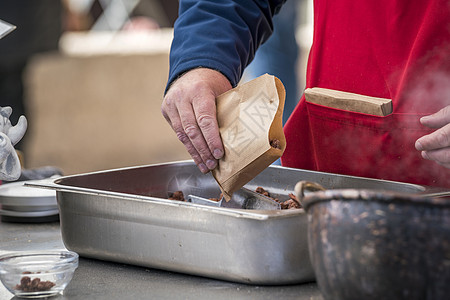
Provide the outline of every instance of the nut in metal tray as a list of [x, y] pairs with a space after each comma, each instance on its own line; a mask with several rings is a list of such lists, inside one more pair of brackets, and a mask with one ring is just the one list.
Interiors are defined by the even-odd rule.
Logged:
[[187, 200], [189, 202], [197, 204], [228, 208], [256, 209], [257, 210], [277, 210], [281, 209], [281, 205], [277, 202], [270, 198], [246, 188], [241, 188], [241, 189], [232, 194], [231, 200], [227, 202], [224, 197], [223, 197], [217, 201], [193, 195], [188, 195]]

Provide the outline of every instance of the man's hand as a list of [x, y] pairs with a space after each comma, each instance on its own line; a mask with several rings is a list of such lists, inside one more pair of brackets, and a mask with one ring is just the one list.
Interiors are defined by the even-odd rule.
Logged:
[[172, 84], [165, 96], [162, 105], [162, 114], [175, 132], [178, 138], [184, 145], [202, 173], [206, 173], [215, 168], [217, 164], [216, 160], [221, 158], [224, 154], [224, 150], [219, 133], [218, 125], [216, 115], [216, 97], [232, 88], [231, 84], [226, 77], [219, 72], [205, 68], [198, 68], [185, 73]]
[[417, 140], [415, 144], [416, 149], [422, 152], [422, 157], [426, 159], [433, 160], [439, 164], [447, 168], [450, 168], [450, 105], [432, 115], [421, 117], [420, 122], [424, 125], [431, 128], [436, 128], [437, 130], [430, 134], [422, 137]]

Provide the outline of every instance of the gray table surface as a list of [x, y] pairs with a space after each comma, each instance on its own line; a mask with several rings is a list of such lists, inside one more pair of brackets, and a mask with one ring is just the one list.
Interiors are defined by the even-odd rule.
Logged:
[[[161, 299], [280, 299], [319, 300], [323, 299], [315, 283], [284, 286], [257, 286], [233, 283], [171, 272], [110, 262], [80, 258], [79, 266], [75, 273], [74, 277], [62, 296], [57, 296], [50, 299]], [[0, 222], [0, 255], [15, 251], [34, 250], [65, 249], [62, 239], [58, 222], [34, 224]], [[4, 286], [0, 284], [0, 299], [17, 299]]]

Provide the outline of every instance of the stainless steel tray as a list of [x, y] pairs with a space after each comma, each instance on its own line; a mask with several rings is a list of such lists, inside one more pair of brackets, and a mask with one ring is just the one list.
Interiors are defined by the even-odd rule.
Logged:
[[[169, 193], [178, 190], [204, 197], [217, 197], [220, 192], [212, 176], [200, 173], [192, 161], [179, 162], [119, 169], [64, 177], [34, 186], [56, 189], [63, 240], [67, 248], [77, 252], [82, 256], [179, 272], [250, 284], [286, 284], [299, 283], [313, 280], [314, 276], [308, 253], [306, 228], [307, 224], [306, 215], [303, 209], [262, 211], [213, 207], [167, 199]], [[292, 192], [296, 183], [301, 180], [315, 181], [327, 188], [369, 188], [428, 195], [449, 195], [449, 190], [409, 184], [271, 166], [245, 186], [251, 189], [262, 186], [283, 200]]]

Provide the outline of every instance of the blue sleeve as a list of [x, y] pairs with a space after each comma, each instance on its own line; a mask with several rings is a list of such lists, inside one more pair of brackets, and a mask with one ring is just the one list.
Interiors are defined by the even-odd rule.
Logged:
[[166, 90], [175, 79], [188, 70], [199, 67], [205, 67], [219, 71], [227, 77], [233, 86], [237, 85], [245, 68], [252, 60], [258, 47], [268, 39], [273, 29], [272, 17], [278, 11], [285, 0], [272, 1], [268, 0], [180, 0], [179, 15], [174, 27], [174, 38], [171, 46], [169, 79]]

